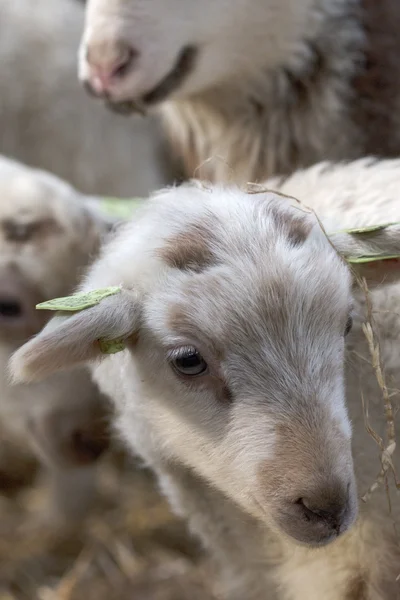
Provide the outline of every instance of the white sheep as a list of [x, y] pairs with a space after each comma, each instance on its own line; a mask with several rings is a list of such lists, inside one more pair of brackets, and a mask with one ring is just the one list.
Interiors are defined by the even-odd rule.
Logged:
[[76, 78], [76, 55], [83, 24], [84, 8], [74, 0], [21, 0], [10, 2], [0, 1], [0, 20], [2, 24], [0, 43], [1, 70], [0, 79], [0, 152], [32, 166], [50, 171], [69, 182], [84, 193], [118, 196], [144, 195], [166, 183], [171, 176], [169, 163], [163, 149], [157, 125], [152, 119], [147, 121], [138, 116], [129, 122], [119, 116], [111, 114], [100, 104], [96, 106], [87, 96]]
[[[399, 220], [400, 160], [377, 162], [363, 159], [346, 165], [323, 163], [283, 181], [270, 180], [264, 186], [277, 192], [254, 189], [247, 193], [235, 187], [190, 183], [156, 193], [134, 222], [128, 223], [104, 249], [80, 288], [83, 292], [115, 286], [122, 287], [97, 305], [77, 313], [60, 313], [42, 332], [14, 355], [11, 365], [15, 381], [31, 381], [91, 361], [95, 380], [114, 402], [118, 430], [128, 446], [153, 468], [174, 510], [188, 519], [191, 530], [198, 534], [221, 567], [223, 597], [236, 600], [263, 600], [275, 598], [290, 600], [393, 600], [399, 595], [400, 551], [392, 523], [400, 523], [399, 492], [394, 489], [392, 468], [400, 467], [399, 450], [393, 445], [389, 404], [398, 420], [398, 387], [400, 320], [398, 313], [400, 258], [351, 265], [355, 273], [382, 287], [373, 291], [373, 332], [379, 331], [379, 348], [389, 392], [385, 409], [363, 330], [365, 295], [355, 283], [349, 265], [355, 256], [375, 254], [400, 257], [400, 224], [357, 235], [342, 230]], [[125, 340], [125, 350], [112, 356], [101, 355], [101, 343]], [[383, 480], [365, 502], [357, 502], [375, 482], [381, 467], [381, 454], [386, 465]], [[380, 447], [365, 428], [364, 416], [381, 440]], [[391, 516], [387, 494], [391, 496]], [[290, 195], [304, 202], [301, 206]]]
[[397, 33], [400, 20], [399, 3], [393, 0], [202, 0], [171, 1], [157, 0], [89, 0], [80, 56], [80, 78], [98, 94], [124, 109], [159, 109], [173, 146], [183, 161], [187, 177], [202, 176], [219, 181], [262, 181], [271, 175], [291, 173], [295, 168], [309, 166], [319, 161], [350, 159], [368, 155], [397, 156], [400, 150], [400, 122], [398, 112], [400, 82], [398, 74], [399, 38]]
[[0, 474], [1, 486], [18, 479], [23, 470], [27, 471], [34, 457], [48, 469], [52, 495], [49, 516], [60, 521], [77, 518], [85, 512], [96, 490], [96, 461], [108, 446], [107, 404], [85, 368], [78, 368], [73, 374], [59, 373], [42, 383], [12, 387], [8, 379], [7, 363], [13, 352], [42, 328], [52, 314], [48, 311], [35, 311], [35, 305], [55, 295], [69, 293], [73, 290], [83, 270], [94, 256], [103, 237], [109, 229], [107, 222], [96, 209], [95, 198], [87, 200], [67, 184], [46, 172], [35, 170], [0, 156]]

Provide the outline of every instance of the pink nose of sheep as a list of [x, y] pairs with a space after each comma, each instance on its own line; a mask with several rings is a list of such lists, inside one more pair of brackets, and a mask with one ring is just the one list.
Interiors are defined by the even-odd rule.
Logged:
[[120, 42], [112, 45], [103, 43], [94, 44], [87, 49], [86, 54], [86, 59], [88, 70], [87, 79], [85, 83], [87, 90], [96, 96], [103, 97], [110, 96], [114, 90], [130, 71], [134, 68], [135, 60], [138, 56], [138, 52], [126, 43]]

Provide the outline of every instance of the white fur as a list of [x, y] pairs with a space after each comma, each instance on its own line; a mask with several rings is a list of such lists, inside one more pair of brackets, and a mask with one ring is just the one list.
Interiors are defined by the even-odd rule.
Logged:
[[86, 22], [79, 55], [79, 74], [82, 81], [94, 83], [98, 69], [109, 75], [127, 48], [135, 50], [134, 59], [124, 73], [108, 77], [107, 94], [115, 104], [132, 100], [146, 105], [146, 96], [175, 68], [181, 50], [191, 45], [199, 50], [194, 66], [184, 81], [158, 102], [147, 107], [160, 110], [172, 146], [182, 160], [187, 177], [205, 177], [215, 181], [244, 183], [248, 181], [260, 181], [278, 173], [291, 173], [294, 169], [323, 160], [351, 159], [370, 153], [368, 122], [364, 128], [355, 122], [354, 109], [360, 111], [353, 80], [363, 71], [366, 35], [363, 27], [358, 0], [206, 0], [200, 3], [195, 0], [165, 2], [161, 0], [88, 0]]
[[[99, 357], [97, 338], [125, 337], [127, 350], [93, 363], [94, 378], [115, 403], [117, 426], [123, 438], [156, 472], [173, 508], [188, 519], [189, 524], [220, 564], [224, 582], [221, 593], [230, 600], [284, 598], [288, 600], [393, 600], [398, 594], [399, 549], [393, 535], [393, 522], [400, 523], [398, 492], [394, 489], [392, 473], [387, 474], [393, 512], [389, 515], [385, 485], [381, 485], [366, 503], [360, 502], [360, 515], [354, 525], [355, 508], [347, 523], [349, 530], [321, 549], [309, 548], [294, 542], [301, 519], [291, 520], [293, 501], [303, 493], [313, 500], [322, 489], [328, 499], [352, 480], [353, 465], [350, 451], [351, 419], [353, 455], [359, 497], [372, 485], [380, 469], [379, 447], [365, 429], [361, 392], [367, 405], [372, 427], [387, 441], [383, 404], [361, 327], [366, 300], [351, 280], [350, 271], [332, 245], [337, 243], [343, 256], [370, 251], [400, 252], [400, 228], [397, 224], [371, 237], [357, 238], [337, 230], [399, 220], [400, 210], [397, 198], [400, 161], [374, 162], [363, 160], [345, 165], [320, 164], [285, 181], [269, 180], [264, 187], [297, 197], [303, 204], [269, 191], [251, 195], [232, 187], [190, 184], [157, 193], [132, 223], [127, 224], [103, 250], [82, 286], [83, 291], [120, 284], [124, 290], [85, 312], [57, 320], [13, 356], [12, 367], [15, 378], [31, 380], [77, 363], [76, 345], [80, 345], [80, 359]], [[400, 323], [397, 310], [399, 286], [389, 284], [372, 292], [382, 360], [390, 390], [397, 390]], [[171, 368], [170, 351], [186, 345], [195, 345], [209, 365], [209, 373], [195, 380], [182, 380]], [[359, 273], [371, 278], [371, 283], [383, 283], [386, 275], [398, 281], [400, 269], [382, 261], [371, 270], [361, 266]], [[198, 247], [198, 263], [174, 267], [168, 252], [189, 253]], [[350, 310], [354, 316], [354, 327], [348, 338], [346, 358], [343, 334]], [[327, 238], [317, 218], [307, 208], [315, 209], [331, 237]], [[395, 468], [400, 466], [398, 447], [392, 457]], [[394, 393], [391, 400], [396, 409], [399, 400]]]

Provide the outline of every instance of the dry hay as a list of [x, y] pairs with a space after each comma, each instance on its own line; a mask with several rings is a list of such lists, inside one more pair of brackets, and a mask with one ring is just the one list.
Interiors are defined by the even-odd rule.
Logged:
[[204, 583], [209, 579], [201, 552], [194, 540], [188, 537], [183, 523], [173, 516], [156, 488], [152, 477], [148, 472], [131, 464], [118, 466], [106, 460], [102, 466], [102, 490], [100, 502], [76, 530], [53, 531], [39, 516], [46, 500], [47, 489], [45, 483], [38, 482], [35, 487], [27, 487], [14, 496], [0, 495], [0, 600], [215, 600]]

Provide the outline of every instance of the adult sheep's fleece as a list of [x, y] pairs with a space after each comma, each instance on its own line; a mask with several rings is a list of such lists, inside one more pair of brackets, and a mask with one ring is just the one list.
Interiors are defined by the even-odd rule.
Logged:
[[400, 72], [399, 67], [400, 45], [400, 6], [397, 0], [204, 0], [88, 0], [86, 23], [80, 56], [80, 76], [101, 96], [107, 95], [116, 107], [159, 109], [173, 146], [183, 161], [188, 177], [198, 176], [197, 167], [208, 160], [199, 173], [218, 181], [261, 181], [272, 175], [284, 174], [322, 160], [352, 159], [368, 155], [397, 156], [400, 151]]
[[9, 1], [0, 2], [1, 35], [0, 40], [0, 89], [0, 152], [32, 166], [47, 170], [68, 181], [84, 193], [121, 196], [144, 195], [166, 183], [171, 176], [168, 161], [160, 141], [160, 134], [155, 122], [137, 117], [129, 122], [109, 112], [101, 105], [90, 100], [80, 86], [76, 74], [76, 56], [83, 24], [84, 8], [75, 0], [27, 0]]
[[[398, 440], [400, 328], [399, 304], [400, 252], [399, 160], [375, 162], [363, 160], [345, 165], [320, 164], [284, 181], [268, 180], [263, 190], [191, 183], [159, 192], [113, 239], [90, 270], [80, 290], [87, 292], [111, 287], [101, 302], [74, 314], [62, 312], [34, 339], [13, 355], [12, 370], [17, 380], [32, 380], [91, 361], [96, 382], [114, 401], [119, 432], [130, 448], [153, 467], [174, 509], [188, 519], [191, 529], [198, 534], [220, 565], [225, 598], [232, 600], [396, 600], [400, 593], [400, 549], [394, 526], [400, 526], [400, 502], [394, 474], [400, 467]], [[368, 279], [373, 307], [368, 317], [373, 329], [364, 328], [366, 297], [356, 283], [358, 273]], [[379, 389], [365, 333], [371, 341], [375, 363], [382, 361], [387, 389]], [[394, 224], [350, 234], [347, 228], [361, 228], [390, 222]], [[381, 256], [371, 263], [355, 263], [363, 256]]]

